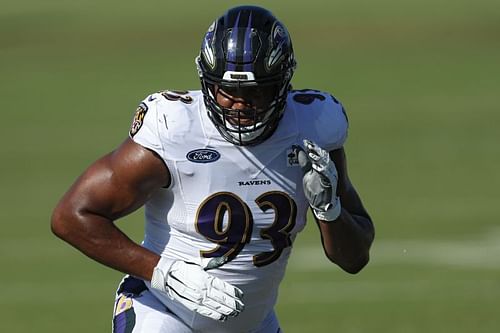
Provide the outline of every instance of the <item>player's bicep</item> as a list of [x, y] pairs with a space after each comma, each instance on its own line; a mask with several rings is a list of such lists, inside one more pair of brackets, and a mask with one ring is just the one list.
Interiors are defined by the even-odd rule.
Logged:
[[90, 166], [71, 188], [65, 198], [73, 209], [77, 210], [79, 214], [94, 214], [114, 220], [132, 212], [144, 204], [155, 191], [169, 182], [169, 173], [163, 161], [153, 152], [127, 139], [118, 149], [100, 159]]
[[352, 214], [368, 217], [368, 214], [362, 203], [361, 199], [353, 185], [349, 177], [348, 172], [347, 161], [345, 151], [343, 147], [342, 148], [330, 151], [330, 157], [333, 161], [337, 169], [338, 175], [337, 195], [340, 197], [342, 207], [348, 210]]

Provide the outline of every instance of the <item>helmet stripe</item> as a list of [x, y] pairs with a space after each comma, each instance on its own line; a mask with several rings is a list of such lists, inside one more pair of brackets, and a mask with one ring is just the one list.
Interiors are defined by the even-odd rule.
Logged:
[[243, 67], [243, 71], [250, 72], [254, 71], [253, 70], [253, 62], [252, 64], [253, 57], [252, 40], [251, 35], [252, 31], [251, 26], [252, 28], [252, 12], [250, 12], [247, 28], [245, 30], [244, 46], [243, 55], [243, 61], [245, 64]]
[[[236, 66], [235, 64], [237, 55], [236, 54], [236, 50], [234, 49], [228, 49], [227, 61], [226, 66], [226, 71], [234, 71], [236, 70]], [[233, 40], [237, 40], [238, 28], [241, 12], [239, 12], [236, 19], [235, 24], [231, 32], [230, 39]]]

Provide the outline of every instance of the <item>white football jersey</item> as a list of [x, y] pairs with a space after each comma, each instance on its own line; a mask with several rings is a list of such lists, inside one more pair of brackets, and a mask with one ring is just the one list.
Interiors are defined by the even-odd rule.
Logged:
[[155, 152], [163, 159], [171, 174], [170, 187], [159, 190], [145, 205], [146, 226], [143, 246], [166, 257], [193, 262], [206, 266], [212, 258], [226, 257], [228, 262], [208, 272], [244, 290], [245, 310], [237, 317], [221, 323], [194, 313], [181, 305], [156, 291], [151, 290], [169, 309], [195, 330], [211, 332], [249, 332], [257, 328], [273, 309], [294, 239], [305, 226], [308, 204], [302, 189], [302, 173], [293, 150], [294, 145], [302, 145], [303, 139], [310, 139], [326, 150], [342, 148], [347, 135], [348, 122], [342, 106], [333, 96], [313, 89], [289, 92], [286, 109], [276, 131], [266, 141], [254, 146], [238, 146], [225, 141], [208, 117], [201, 91], [178, 92], [168, 91], [152, 94], [140, 104], [133, 122], [130, 135], [135, 142]]

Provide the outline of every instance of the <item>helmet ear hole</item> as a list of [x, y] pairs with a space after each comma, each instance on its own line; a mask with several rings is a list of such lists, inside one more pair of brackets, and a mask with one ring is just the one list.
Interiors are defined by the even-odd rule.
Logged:
[[[257, 144], [268, 138], [274, 131], [284, 110], [292, 76], [295, 66], [295, 62], [291, 40], [286, 28], [272, 13], [263, 8], [255, 6], [239, 6], [231, 9], [214, 21], [206, 33], [202, 42], [200, 54], [197, 58], [198, 71], [201, 81], [205, 104], [210, 118], [220, 133], [226, 140], [239, 145]], [[244, 122], [238, 121], [229, 126], [226, 121], [228, 114], [234, 113], [233, 109], [217, 103], [218, 88], [230, 95], [245, 100], [247, 104], [259, 110], [254, 118], [262, 121], [249, 126]], [[252, 111], [249, 107], [246, 111], [241, 111], [240, 117], [247, 118]]]

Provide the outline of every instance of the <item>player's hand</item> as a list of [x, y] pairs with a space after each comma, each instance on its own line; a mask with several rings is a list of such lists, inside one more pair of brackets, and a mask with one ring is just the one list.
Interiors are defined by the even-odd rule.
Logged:
[[219, 321], [225, 321], [227, 318], [236, 316], [244, 309], [244, 305], [242, 301], [243, 293], [240, 289], [208, 273], [200, 266], [196, 264], [177, 260], [172, 260], [162, 257], [155, 268], [151, 283], [152, 287], [165, 293], [172, 299], [181, 303], [189, 309], [200, 314]]
[[304, 194], [308, 200], [313, 212], [317, 218], [323, 221], [333, 221], [337, 219], [341, 212], [341, 208], [340, 201], [336, 193], [338, 177], [336, 168], [327, 151], [318, 146], [313, 142], [306, 139], [304, 142], [304, 149], [297, 147], [297, 155], [299, 164], [304, 174], [303, 179]]

